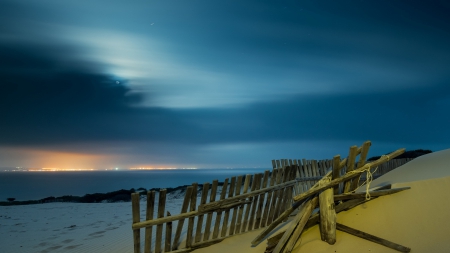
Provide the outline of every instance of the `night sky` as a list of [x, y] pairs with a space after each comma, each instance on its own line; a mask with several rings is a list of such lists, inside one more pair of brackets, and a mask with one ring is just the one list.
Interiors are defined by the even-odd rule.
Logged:
[[450, 3], [446, 1], [381, 1], [231, 1], [81, 0], [0, 0], [0, 166], [78, 168], [145, 167], [271, 167], [270, 159], [289, 158], [331, 159], [336, 154], [347, 155], [349, 145], [360, 145], [366, 140], [373, 141], [369, 156], [380, 155], [400, 148], [442, 150], [450, 147]]

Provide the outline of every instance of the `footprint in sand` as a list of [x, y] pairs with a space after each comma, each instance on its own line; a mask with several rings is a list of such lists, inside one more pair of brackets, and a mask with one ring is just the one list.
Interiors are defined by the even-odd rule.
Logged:
[[76, 245], [70, 245], [64, 248], [65, 249], [73, 249], [78, 247], [84, 244], [78, 244]]
[[66, 244], [71, 242], [75, 240], [73, 239], [67, 239], [61, 242], [65, 244]]
[[89, 236], [97, 236], [106, 232], [107, 231], [97, 231], [99, 232], [95, 232], [88, 235]]
[[45, 249], [39, 252], [42, 253], [48, 253], [52, 252], [57, 249], [61, 248], [63, 246], [56, 245], [58, 246], [53, 246]]
[[34, 247], [34, 248], [47, 246], [49, 244], [46, 242], [42, 242], [40, 243]]

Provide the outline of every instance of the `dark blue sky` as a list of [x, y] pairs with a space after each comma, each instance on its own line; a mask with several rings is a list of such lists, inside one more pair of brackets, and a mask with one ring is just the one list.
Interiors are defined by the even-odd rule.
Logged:
[[330, 158], [336, 154], [346, 155], [349, 146], [372, 140], [372, 155], [379, 155], [402, 147], [438, 150], [450, 147], [450, 21], [450, 4], [446, 1], [214, 1], [97, 0], [93, 1], [73, 0], [0, 0], [0, 166], [95, 168], [147, 166], [192, 167], [270, 167], [270, 160], [282, 158]]

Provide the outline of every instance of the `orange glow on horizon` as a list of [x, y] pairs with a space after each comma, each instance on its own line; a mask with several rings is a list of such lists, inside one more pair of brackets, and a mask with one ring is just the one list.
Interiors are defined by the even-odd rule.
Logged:
[[116, 162], [122, 157], [118, 156], [99, 154], [83, 153], [71, 152], [40, 150], [22, 149], [18, 151], [23, 154], [24, 159], [21, 159], [21, 163], [25, 162], [25, 164], [16, 164], [22, 167], [29, 167], [28, 171], [90, 171], [97, 170], [97, 168], [109, 168], [117, 166]]

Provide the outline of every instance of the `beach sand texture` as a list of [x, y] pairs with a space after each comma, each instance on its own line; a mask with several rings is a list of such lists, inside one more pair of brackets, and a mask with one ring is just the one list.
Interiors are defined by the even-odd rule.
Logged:
[[[450, 191], [450, 149], [420, 157], [388, 173], [372, 182], [371, 188], [391, 183], [395, 187], [411, 186], [409, 190], [376, 199], [350, 210], [337, 214], [337, 222], [411, 248], [411, 252], [450, 252], [450, 199], [447, 195]], [[36, 252], [40, 253], [51, 252], [97, 252], [129, 253], [133, 252], [133, 245], [131, 225], [131, 203], [100, 203], [92, 204], [70, 203], [56, 203], [22, 206], [0, 207], [0, 252]], [[397, 252], [383, 246], [337, 231], [337, 241], [335, 245], [330, 245], [320, 240], [319, 228], [315, 226], [304, 232], [295, 247], [293, 252]], [[263, 230], [260, 229], [229, 238], [218, 244], [194, 251], [203, 253], [248, 252], [264, 252], [266, 241], [253, 248], [250, 242]], [[173, 214], [179, 213], [181, 200], [174, 199], [168, 202], [167, 209]], [[145, 202], [141, 202], [141, 217], [145, 217], [143, 206]], [[287, 228], [284, 223], [277, 231]]]
[[[345, 212], [337, 214], [337, 222], [411, 248], [411, 252], [428, 252], [439, 253], [450, 252], [450, 198], [448, 194], [450, 190], [450, 149], [420, 157], [386, 174], [372, 182], [371, 187], [392, 183], [393, 188], [410, 186], [410, 190], [378, 198]], [[324, 253], [339, 252], [343, 253], [376, 252], [388, 253], [397, 251], [356, 237], [337, 230], [335, 245], [329, 245], [321, 240], [318, 226], [314, 226], [304, 232], [294, 248], [293, 252]], [[251, 241], [263, 230], [259, 229], [243, 235], [230, 238], [217, 245], [195, 251], [199, 253], [223, 253], [228, 252], [263, 253], [266, 246], [266, 240], [255, 247], [251, 247]], [[284, 226], [280, 231], [288, 226]]]

